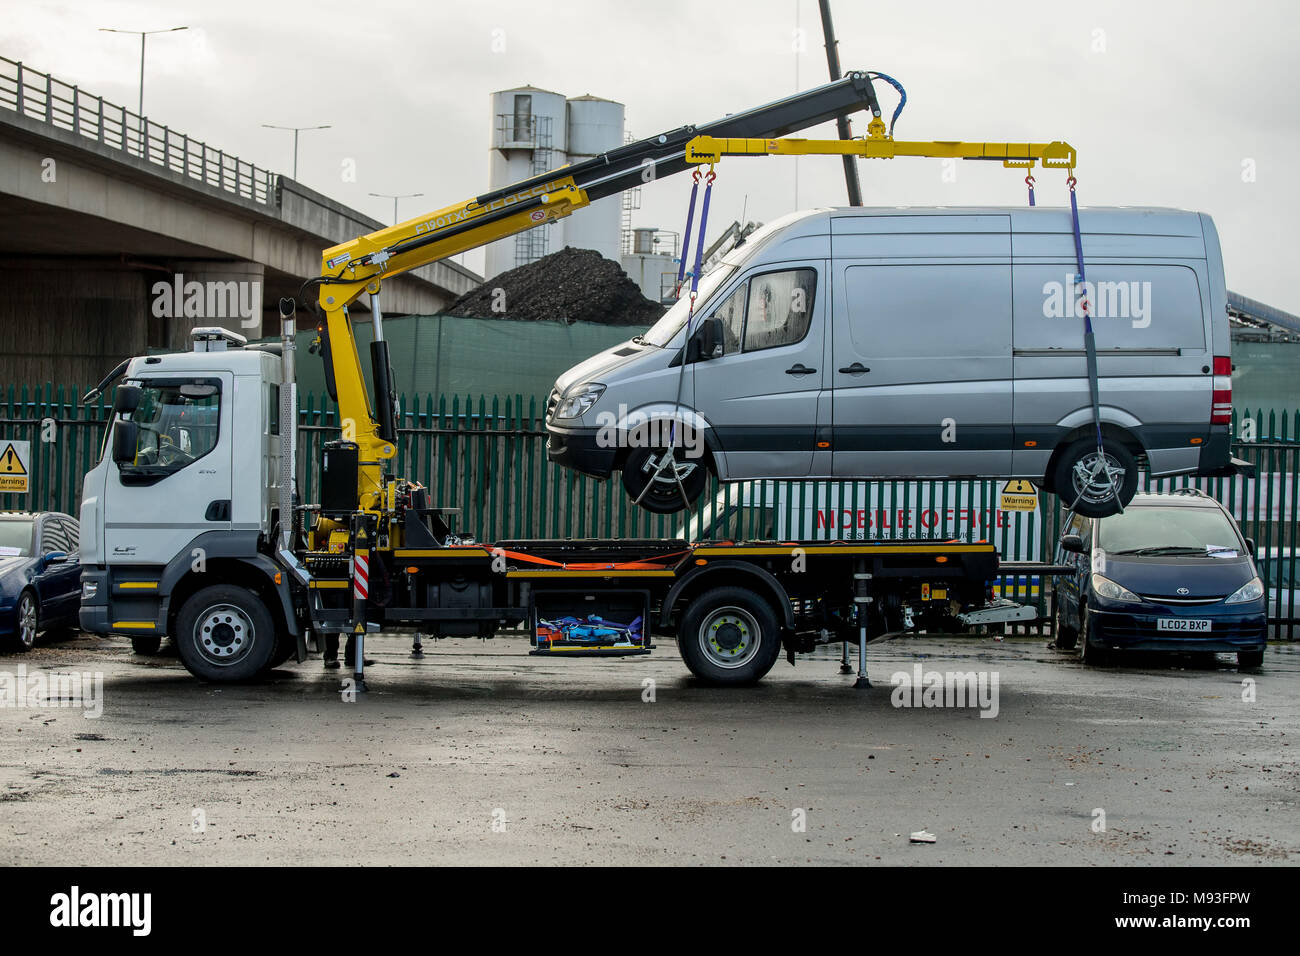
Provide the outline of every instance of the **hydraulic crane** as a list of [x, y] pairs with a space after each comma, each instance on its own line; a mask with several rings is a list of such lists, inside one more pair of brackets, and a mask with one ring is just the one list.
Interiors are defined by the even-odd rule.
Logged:
[[[329, 394], [337, 401], [345, 438], [356, 445], [356, 509], [391, 527], [372, 530], [393, 547], [400, 543], [399, 485], [385, 474], [384, 463], [397, 453], [396, 418], [387, 343], [383, 337], [380, 291], [384, 279], [566, 216], [597, 200], [635, 186], [735, 155], [838, 155], [882, 160], [905, 156], [1000, 161], [1006, 166], [1031, 170], [1040, 161], [1045, 168], [1073, 169], [1076, 151], [1066, 143], [966, 143], [951, 141], [895, 141], [883, 120], [872, 78], [882, 78], [902, 90], [891, 77], [859, 70], [823, 86], [697, 127], [686, 126], [615, 149], [586, 162], [561, 168], [324, 250], [320, 277], [312, 280], [321, 316], [317, 342], [325, 357]], [[872, 115], [865, 138], [844, 140], [790, 139], [784, 135], [864, 109]], [[373, 395], [368, 393], [348, 308], [363, 294], [369, 294], [374, 333], [371, 348]], [[312, 546], [321, 550], [343, 546], [350, 531], [344, 521], [321, 521]]]

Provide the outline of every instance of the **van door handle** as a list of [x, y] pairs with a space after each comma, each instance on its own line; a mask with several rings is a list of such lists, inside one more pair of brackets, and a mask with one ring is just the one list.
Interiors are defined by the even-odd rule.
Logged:
[[794, 366], [786, 370], [786, 374], [790, 374], [799, 376], [816, 373], [816, 368], [808, 368], [797, 362]]
[[869, 373], [870, 369], [862, 365], [858, 362], [854, 362], [853, 364], [847, 367], [841, 367], [838, 371], [843, 374], [848, 374], [855, 375]]

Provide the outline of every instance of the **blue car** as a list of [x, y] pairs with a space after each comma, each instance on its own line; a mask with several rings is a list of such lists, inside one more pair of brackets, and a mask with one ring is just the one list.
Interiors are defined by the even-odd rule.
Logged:
[[1264, 589], [1253, 562], [1254, 543], [1243, 537], [1233, 517], [1218, 501], [1193, 489], [1167, 494], [1137, 494], [1123, 513], [1103, 518], [1072, 517], [1062, 532], [1056, 562], [1074, 567], [1075, 573], [1059, 577], [1052, 600], [1056, 647], [1076, 648], [1083, 662], [1103, 666], [1130, 651], [1236, 653], [1239, 668], [1246, 669], [1262, 665], [1267, 623]]
[[76, 520], [65, 514], [50, 512], [0, 512], [0, 638], [11, 650], [26, 651], [32, 648], [39, 632], [77, 629], [80, 599], [79, 526]]

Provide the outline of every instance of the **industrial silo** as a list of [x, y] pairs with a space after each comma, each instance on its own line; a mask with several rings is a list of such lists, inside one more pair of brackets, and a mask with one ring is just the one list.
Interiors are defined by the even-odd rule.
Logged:
[[[589, 95], [567, 100], [567, 146], [569, 162], [579, 163], [623, 144], [625, 112], [623, 104]], [[621, 252], [622, 203], [619, 195], [603, 198], [565, 220], [564, 245], [595, 250], [617, 263]]]
[[[564, 95], [528, 86], [495, 92], [491, 95], [492, 133], [489, 190], [495, 190], [567, 164], [567, 136], [568, 110]], [[485, 276], [489, 277], [531, 262], [563, 247], [565, 223], [560, 222], [540, 226], [486, 246]]]

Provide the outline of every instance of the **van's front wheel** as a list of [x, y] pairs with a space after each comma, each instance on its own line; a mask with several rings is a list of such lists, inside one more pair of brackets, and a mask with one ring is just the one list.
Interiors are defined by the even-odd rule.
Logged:
[[1115, 514], [1130, 503], [1137, 489], [1138, 471], [1135, 457], [1125, 445], [1106, 438], [1099, 449], [1095, 438], [1082, 438], [1068, 446], [1061, 453], [1051, 476], [1054, 490], [1066, 507], [1085, 517], [1102, 518]]
[[661, 514], [671, 514], [690, 507], [700, 496], [708, 483], [708, 471], [702, 457], [689, 457], [684, 448], [673, 448], [671, 461], [664, 460], [670, 453], [665, 449], [642, 448], [631, 451], [622, 467], [622, 482], [629, 497], [651, 512]]

